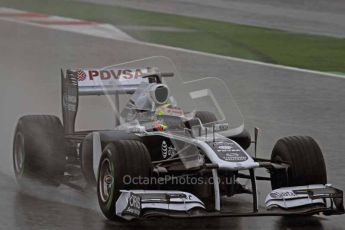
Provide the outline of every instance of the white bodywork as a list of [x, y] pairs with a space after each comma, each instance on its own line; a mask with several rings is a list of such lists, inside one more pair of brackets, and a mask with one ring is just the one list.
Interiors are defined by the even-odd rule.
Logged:
[[315, 189], [323, 189], [328, 188], [324, 185], [309, 185], [307, 186], [285, 187], [274, 190], [267, 195], [265, 202], [266, 206], [268, 209], [276, 207], [278, 207], [286, 209], [304, 206], [317, 204], [326, 205], [324, 199], [311, 199], [307, 193], [303, 194], [296, 194], [295, 190], [296, 191], [300, 190]]
[[[242, 149], [240, 145], [233, 141], [227, 139], [227, 142], [231, 142], [233, 144], [246, 156], [246, 160], [239, 162], [233, 162], [224, 160], [217, 156], [214, 150], [206, 143], [207, 139], [203, 140], [202, 139], [190, 138], [163, 132], [144, 132], [140, 134], [145, 136], [154, 135], [158, 135], [177, 140], [185, 142], [200, 148], [204, 151], [211, 162], [218, 165], [219, 169], [225, 169], [233, 171], [241, 170], [245, 170], [260, 167], [258, 163], [253, 160], [246, 152], [246, 151]], [[94, 172], [96, 179], [98, 176], [98, 166], [102, 153], [100, 136], [98, 132], [93, 132], [93, 166]], [[214, 183], [215, 199], [215, 210], [220, 211], [221, 206], [220, 201], [220, 191], [218, 183]], [[218, 174], [218, 170], [212, 170], [212, 174], [214, 181], [219, 181]], [[219, 139], [217, 143], [223, 143]], [[141, 130], [139, 126], [136, 130]], [[222, 138], [220, 135], [218, 138]]]
[[[149, 133], [145, 133], [145, 135], [158, 135], [163, 136], [169, 138], [173, 140], [177, 140], [185, 142], [196, 146], [203, 150], [207, 156], [211, 161], [213, 163], [218, 165], [220, 169], [225, 169], [233, 171], [244, 170], [245, 170], [253, 168], [257, 168], [259, 167], [259, 163], [255, 162], [246, 152], [246, 151], [242, 149], [242, 147], [235, 142], [230, 140], [226, 140], [232, 142], [236, 145], [238, 149], [240, 149], [246, 154], [247, 158], [247, 160], [240, 162], [232, 162], [223, 160], [218, 157], [215, 152], [205, 141], [207, 141], [206, 139], [202, 138], [195, 138], [185, 137], [177, 135], [174, 135], [170, 133], [160, 132], [151, 132]], [[224, 137], [216, 134], [217, 139], [218, 138], [222, 138], [224, 141]]]
[[[183, 141], [190, 144], [200, 148], [204, 151], [207, 156], [211, 161], [213, 163], [218, 165], [220, 169], [226, 169], [232, 171], [245, 170], [253, 168], [257, 168], [261, 166], [256, 162], [246, 153], [246, 151], [242, 149], [240, 145], [233, 141], [229, 140], [235, 144], [237, 148], [241, 149], [246, 156], [247, 156], [247, 160], [240, 162], [235, 162], [227, 161], [220, 159], [212, 148], [204, 140], [176, 135], [170, 133], [160, 132], [143, 132], [138, 135], [148, 136], [153, 135], [151, 136], [157, 135], [166, 137], [175, 140]], [[97, 179], [98, 166], [102, 153], [100, 136], [98, 132], [93, 132], [93, 160], [94, 172]], [[135, 130], [142, 130], [140, 125]]]
[[[121, 194], [116, 203], [116, 215], [129, 220], [134, 218], [140, 215], [141, 210], [148, 209], [157, 209], [171, 211], [182, 211], [186, 212], [194, 208], [198, 208], [205, 209], [204, 203], [191, 193], [184, 192], [178, 191], [170, 191], [148, 190], [122, 190]], [[130, 212], [126, 211], [130, 209]]]

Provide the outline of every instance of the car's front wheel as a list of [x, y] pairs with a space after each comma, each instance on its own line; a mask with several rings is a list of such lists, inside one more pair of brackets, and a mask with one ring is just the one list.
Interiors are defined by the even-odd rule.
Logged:
[[97, 187], [97, 194], [100, 207], [104, 215], [111, 220], [121, 220], [116, 214], [116, 202], [120, 195], [120, 190], [146, 189], [147, 185], [140, 182], [139, 178], [149, 178], [152, 172], [152, 168], [150, 155], [145, 145], [139, 141], [131, 140], [120, 140], [109, 144], [105, 147], [100, 160], [98, 172]]
[[326, 168], [322, 152], [318, 144], [313, 138], [306, 136], [291, 136], [279, 139], [275, 145], [272, 152], [271, 159], [274, 162], [279, 162], [288, 164], [289, 166], [287, 170], [278, 170], [271, 172], [271, 181], [272, 189], [277, 189], [281, 187], [286, 187], [307, 185], [314, 184], [327, 184], [327, 177]]

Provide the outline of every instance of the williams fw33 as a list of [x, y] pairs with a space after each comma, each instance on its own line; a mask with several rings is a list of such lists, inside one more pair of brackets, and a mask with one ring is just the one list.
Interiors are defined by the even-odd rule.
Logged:
[[[15, 130], [13, 146], [13, 161], [17, 180], [21, 187], [33, 182], [51, 186], [67, 185], [77, 189], [84, 190], [96, 188], [100, 208], [105, 217], [111, 220], [128, 220], [155, 217], [191, 218], [204, 217], [313, 215], [315, 214], [336, 215], [344, 213], [343, 192], [327, 182], [326, 166], [320, 147], [311, 136], [292, 136], [280, 138], [274, 146], [270, 160], [256, 157], [258, 129], [254, 129], [254, 139], [244, 127], [243, 117], [224, 82], [217, 78], [212, 77], [202, 78], [194, 76], [193, 81], [184, 82], [171, 60], [165, 57], [151, 57], [143, 59], [101, 68], [90, 68], [61, 70], [62, 119], [52, 115], [28, 115], [20, 118]], [[81, 100], [90, 100], [95, 97], [102, 98], [108, 103], [111, 110], [108, 116], [94, 111], [94, 119], [110, 118], [111, 123], [107, 129], [76, 130], [76, 120]], [[228, 202], [240, 194], [249, 194], [251, 203], [247, 211], [235, 211]], [[266, 196], [265, 207], [259, 208], [257, 180], [267, 181], [272, 190]], [[262, 168], [267, 172], [267, 176], [258, 176], [256, 171]], [[253, 154], [248, 150], [252, 144]]]

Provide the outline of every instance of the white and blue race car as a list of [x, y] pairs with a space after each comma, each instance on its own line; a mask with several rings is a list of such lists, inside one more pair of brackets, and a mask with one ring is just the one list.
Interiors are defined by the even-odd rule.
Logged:
[[[92, 68], [61, 71], [63, 123], [58, 117], [50, 115], [31, 115], [20, 118], [17, 125], [14, 138], [13, 159], [17, 181], [23, 186], [32, 180], [45, 184], [54, 185], [66, 184], [79, 189], [96, 187], [100, 207], [105, 216], [110, 220], [144, 218], [162, 216], [181, 218], [204, 217], [312, 215], [322, 213], [326, 215], [344, 214], [343, 192], [328, 184], [325, 164], [321, 150], [313, 138], [306, 136], [292, 136], [279, 139], [273, 149], [270, 159], [256, 158], [256, 149], [258, 129], [255, 129], [255, 138], [252, 142], [249, 132], [245, 130], [242, 116], [225, 83], [217, 78], [204, 78], [186, 82], [182, 81], [175, 67], [169, 59], [164, 57], [152, 57], [144, 59], [99, 69]], [[112, 107], [114, 125], [105, 130], [76, 131], [75, 126], [80, 98], [101, 95]], [[243, 211], [236, 211], [227, 203], [229, 199], [236, 199], [237, 194], [251, 194], [252, 198], [251, 210]], [[267, 194], [264, 208], [259, 208], [257, 180], [269, 181], [273, 190]], [[263, 167], [268, 172], [267, 176], [257, 176], [255, 171]], [[250, 154], [248, 148], [253, 144], [254, 153]], [[244, 181], [251, 182], [249, 187]]]

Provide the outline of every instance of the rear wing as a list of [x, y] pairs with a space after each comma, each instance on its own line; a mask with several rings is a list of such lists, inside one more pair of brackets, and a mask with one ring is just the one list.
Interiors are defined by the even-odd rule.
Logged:
[[123, 93], [128, 94], [133, 93], [140, 84], [144, 82], [148, 82], [148, 79], [142, 77], [152, 73], [152, 68], [143, 68], [141, 69], [98, 69], [76, 70], [67, 70], [66, 77], [76, 79], [78, 83], [78, 89], [79, 95], [94, 95]]
[[79, 100], [79, 96], [88, 95], [106, 95], [111, 94], [115, 95], [124, 94], [133, 94], [140, 85], [145, 82], [150, 82], [151, 76], [159, 76], [157, 69], [149, 67], [145, 68], [131, 69], [121, 69], [117, 68], [105, 69], [87, 69], [71, 70], [69, 69], [65, 71], [61, 70], [62, 98], [63, 121], [65, 130], [65, 134], [74, 134], [75, 130], [75, 121], [78, 109]]

